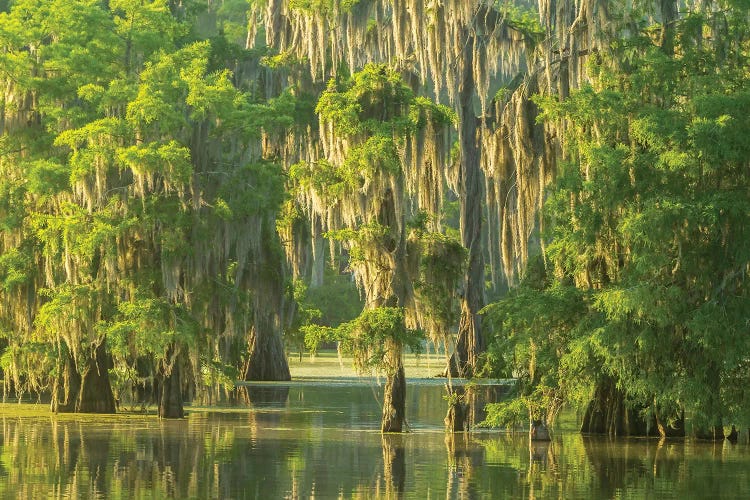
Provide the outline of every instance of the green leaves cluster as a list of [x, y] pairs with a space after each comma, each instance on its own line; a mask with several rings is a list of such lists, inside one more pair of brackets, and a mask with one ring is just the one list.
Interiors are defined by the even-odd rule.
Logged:
[[401, 365], [401, 349], [406, 348], [415, 353], [421, 353], [425, 332], [405, 327], [404, 308], [380, 307], [365, 310], [355, 319], [333, 328], [312, 325], [304, 327], [306, 345], [313, 352], [321, 342], [341, 342], [343, 350], [353, 356], [356, 368], [364, 374], [372, 370], [380, 373], [391, 374], [395, 373]]
[[[627, 405], [666, 421], [686, 409], [697, 429], [723, 422], [747, 423], [749, 415], [743, 408], [747, 398], [744, 365], [750, 346], [746, 337], [748, 288], [745, 276], [750, 262], [747, 239], [750, 147], [744, 132], [750, 125], [747, 70], [748, 48], [745, 36], [750, 28], [742, 11], [687, 15], [675, 28], [674, 54], [645, 37], [621, 41], [615, 54], [593, 58], [592, 82], [561, 101], [552, 96], [538, 98], [543, 120], [565, 124], [567, 157], [546, 205], [546, 218], [554, 223], [548, 235], [545, 280], [533, 287], [525, 286], [487, 309], [488, 317], [498, 330], [490, 365], [507, 376], [520, 376], [522, 397], [531, 398], [530, 408], [554, 406], [548, 395], [583, 405], [591, 398], [597, 382], [610, 377], [625, 394]], [[708, 30], [723, 49], [716, 51], [700, 41]]]
[[495, 7], [502, 17], [505, 24], [511, 28], [523, 34], [526, 38], [528, 42], [539, 42], [545, 37], [545, 31], [540, 22], [538, 13], [536, 9], [517, 4], [517, 2], [506, 0], [496, 0]]
[[402, 137], [423, 128], [430, 119], [437, 125], [455, 122], [455, 113], [446, 106], [436, 104], [425, 97], [416, 97], [410, 87], [406, 85], [398, 71], [384, 64], [369, 64], [347, 80], [331, 80], [319, 99], [316, 111], [323, 120], [334, 124], [339, 134], [354, 136], [364, 135], [368, 137], [380, 135]]
[[[169, 1], [19, 0], [0, 16], [0, 63], [4, 93], [2, 101], [3, 135], [0, 139], [0, 287], [0, 317], [15, 367], [25, 363], [18, 356], [39, 356], [25, 346], [44, 341], [55, 346], [56, 370], [39, 375], [26, 373], [26, 380], [42, 380], [51, 387], [68, 353], [80, 358], [79, 371], [87, 367], [86, 353], [105, 339], [120, 373], [138, 373], [141, 380], [151, 377], [174, 343], [206, 363], [208, 372], [217, 374], [218, 365], [239, 365], [244, 361], [235, 346], [223, 346], [233, 357], [216, 357], [218, 343], [246, 345], [244, 325], [252, 324], [256, 303], [251, 300], [252, 277], [271, 268], [282, 270], [274, 219], [284, 199], [284, 178], [277, 159], [257, 154], [263, 133], [275, 134], [294, 124], [298, 101], [291, 91], [269, 99], [256, 92], [257, 82], [240, 82], [232, 72], [238, 60], [261, 57], [234, 45], [236, 34], [202, 36], [194, 15], [201, 10], [196, 2], [182, 2], [179, 8]], [[231, 12], [245, 14], [247, 2], [224, 2], [216, 22], [223, 23]], [[24, 381], [19, 378], [17, 391], [24, 391]]]
[[441, 342], [449, 338], [451, 329], [458, 323], [460, 313], [458, 305], [458, 290], [463, 284], [464, 273], [466, 268], [468, 252], [456, 237], [437, 232], [432, 232], [416, 229], [410, 234], [407, 247], [409, 255], [413, 255], [418, 262], [411, 265], [412, 279], [418, 309], [423, 319], [424, 327], [428, 329], [433, 341]]

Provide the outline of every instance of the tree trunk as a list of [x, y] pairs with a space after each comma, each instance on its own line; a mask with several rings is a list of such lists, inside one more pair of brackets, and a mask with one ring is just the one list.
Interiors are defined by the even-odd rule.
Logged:
[[167, 372], [163, 367], [161, 375], [161, 391], [159, 401], [158, 414], [160, 418], [174, 418], [178, 419], [184, 417], [181, 378], [180, 368], [179, 353], [175, 353], [177, 348], [174, 344], [170, 344], [167, 353], [167, 362], [171, 364], [171, 369]]
[[310, 289], [322, 286], [324, 283], [325, 265], [326, 263], [325, 240], [322, 235], [321, 223], [318, 217], [313, 217], [313, 223], [314, 227], [311, 236], [312, 240], [311, 245], [312, 248], [311, 263]]
[[53, 413], [71, 413], [75, 412], [81, 385], [81, 377], [77, 370], [74, 360], [66, 348], [60, 353], [61, 359], [58, 366], [59, 372], [55, 379], [52, 392], [51, 409]]
[[[244, 372], [244, 380], [267, 381], [289, 381], [291, 377], [281, 335], [281, 326], [283, 322], [281, 315], [284, 308], [283, 275], [269, 271], [266, 273], [258, 272], [258, 278], [263, 282], [255, 292], [254, 308], [255, 320], [249, 335], [249, 354]], [[273, 270], [277, 264], [279, 270], [282, 266], [280, 256], [277, 261], [275, 254], [267, 247], [271, 243], [265, 243], [263, 251], [265, 255], [262, 260]], [[274, 233], [265, 237], [272, 238], [276, 237]]]
[[384, 392], [382, 421], [381, 430], [383, 433], [394, 432], [402, 432], [405, 419], [405, 413], [406, 383], [403, 365], [400, 361], [396, 372], [387, 374]]
[[478, 354], [484, 350], [481, 332], [481, 318], [479, 312], [484, 304], [484, 261], [482, 239], [482, 219], [483, 182], [480, 164], [480, 151], [477, 141], [478, 121], [474, 108], [475, 84], [472, 71], [474, 37], [468, 36], [463, 52], [463, 73], [459, 91], [459, 105], [460, 119], [459, 138], [461, 149], [459, 176], [458, 182], [460, 207], [460, 225], [462, 244], [468, 251], [468, 265], [464, 281], [464, 292], [461, 302], [461, 314], [455, 351], [449, 367], [452, 376], [470, 377], [475, 373]]
[[724, 439], [725, 437], [723, 430], [723, 425], [720, 420], [713, 425], [697, 427], [695, 428], [694, 433], [696, 439], [710, 441], [719, 441]]
[[702, 441], [720, 441], [724, 439], [724, 426], [719, 418], [713, 425], [694, 427], [693, 432], [696, 439], [700, 439]]
[[285, 381], [292, 380], [282, 341], [280, 335], [273, 329], [266, 329], [257, 324], [251, 329], [250, 339], [249, 356], [243, 380], [268, 381]]
[[678, 3], [674, 0], [660, 0], [660, 9], [662, 20], [661, 30], [659, 43], [664, 53], [669, 56], [673, 56], [674, 54], [675, 32], [674, 23], [678, 16]]
[[681, 437], [685, 437], [685, 424], [684, 411], [680, 412], [680, 415], [671, 422], [667, 421], [664, 421], [661, 412], [657, 411], [655, 416], [657, 428], [659, 432], [660, 437], [664, 438]]
[[158, 383], [156, 379], [152, 358], [138, 357], [135, 363], [135, 368], [138, 382], [132, 386], [131, 392], [132, 404], [139, 404], [144, 410], [147, 405], [158, 403], [159, 394], [157, 388]]
[[461, 387], [453, 389], [446, 387], [448, 394], [449, 407], [444, 422], [446, 426], [446, 430], [451, 433], [467, 431], [469, 426], [468, 417], [468, 406], [465, 402], [465, 391]]
[[108, 373], [111, 363], [109, 355], [106, 350], [106, 340], [102, 338], [94, 350], [92, 358], [89, 360], [81, 379], [80, 395], [76, 407], [76, 412], [81, 413], [115, 413], [116, 409], [115, 402], [110, 382]]
[[608, 434], [612, 436], [644, 436], [653, 435], [657, 422], [642, 418], [639, 409], [631, 408], [626, 405], [624, 393], [619, 389], [611, 378], [605, 377], [598, 384], [596, 388], [594, 398], [589, 404], [585, 413], [581, 429], [582, 433], [603, 434]]
[[551, 440], [548, 427], [542, 420], [534, 420], [531, 422], [529, 435], [531, 441], [549, 441]]
[[737, 430], [735, 425], [732, 425], [731, 428], [730, 432], [726, 437], [726, 438], [730, 443], [735, 444], [738, 442], [739, 437], [739, 433]]

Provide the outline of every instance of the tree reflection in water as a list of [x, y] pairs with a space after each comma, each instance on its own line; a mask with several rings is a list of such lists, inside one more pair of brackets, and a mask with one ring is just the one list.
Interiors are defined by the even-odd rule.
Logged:
[[237, 391], [240, 401], [245, 403], [254, 407], [283, 407], [287, 406], [291, 386], [274, 384], [264, 385], [259, 384], [257, 385], [246, 385], [238, 387]]
[[446, 433], [445, 442], [447, 453], [448, 474], [447, 476], [446, 497], [468, 499], [479, 497], [474, 482], [474, 470], [483, 465], [484, 457], [484, 448], [472, 441], [471, 434], [467, 433]]
[[412, 433], [382, 436], [378, 427], [378, 409], [369, 387], [303, 388], [293, 386], [288, 397], [266, 399], [269, 406], [235, 407], [218, 411], [193, 409], [186, 420], [168, 421], [147, 415], [85, 416], [43, 414], [14, 406], [0, 415], [0, 498], [331, 498], [674, 498], [750, 498], [750, 446], [742, 444], [642, 439], [613, 439], [583, 436], [574, 431], [557, 431], [552, 442], [530, 442], [528, 433], [511, 434], [489, 431], [445, 435], [442, 423], [445, 409], [441, 387], [435, 384], [432, 396], [421, 395], [409, 399], [430, 406], [430, 396], [436, 401], [428, 425], [426, 405], [413, 412]]
[[385, 486], [385, 498], [401, 498], [405, 490], [406, 474], [406, 466], [404, 440], [403, 434], [382, 434], [381, 439], [382, 443], [383, 461], [383, 475]]

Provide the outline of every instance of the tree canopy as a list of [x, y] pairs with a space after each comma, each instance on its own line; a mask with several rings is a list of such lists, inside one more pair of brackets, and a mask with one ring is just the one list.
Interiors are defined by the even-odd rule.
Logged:
[[[404, 419], [402, 350], [429, 340], [447, 347], [446, 376], [494, 375], [518, 379], [516, 399], [494, 407], [487, 422], [501, 423], [524, 417], [552, 421], [566, 403], [583, 409], [583, 430], [621, 434], [685, 434], [686, 415], [699, 437], [718, 437], [724, 424], [748, 424], [747, 386], [748, 158], [750, 4], [744, 0], [615, 2], [527, 0], [271, 0], [181, 1], [17, 0], [0, 4], [0, 298], [0, 359], [6, 395], [45, 394], [55, 411], [115, 411], [117, 405], [158, 403], [161, 416], [181, 416], [183, 400], [211, 401], [237, 397], [234, 380], [289, 380], [285, 348], [332, 338], [351, 350], [360, 368], [375, 366], [388, 376], [383, 430], [400, 430]], [[331, 310], [330, 294], [344, 293], [346, 307]]]

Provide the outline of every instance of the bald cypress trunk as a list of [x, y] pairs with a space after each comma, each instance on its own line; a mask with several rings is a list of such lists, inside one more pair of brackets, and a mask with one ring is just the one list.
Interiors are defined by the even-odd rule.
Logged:
[[259, 325], [254, 326], [251, 331], [249, 345], [249, 356], [243, 380], [270, 381], [284, 381], [291, 380], [291, 377], [282, 342], [280, 335], [273, 330], [263, 326], [264, 322]]
[[282, 310], [282, 300], [279, 283], [270, 283], [266, 290], [256, 300], [255, 315], [255, 323], [251, 329], [249, 337], [249, 354], [243, 380], [272, 381], [286, 381], [291, 379], [290, 373], [280, 332], [280, 318], [277, 311]]
[[454, 358], [449, 365], [453, 376], [471, 377], [476, 369], [477, 356], [484, 348], [481, 331], [481, 318], [478, 313], [484, 304], [484, 260], [482, 242], [482, 227], [483, 213], [482, 204], [484, 197], [482, 173], [480, 166], [480, 151], [478, 145], [478, 120], [474, 111], [473, 101], [475, 92], [475, 84], [472, 70], [474, 53], [474, 36], [469, 36], [463, 51], [463, 73], [459, 90], [459, 105], [461, 122], [459, 132], [461, 152], [459, 180], [460, 224], [462, 244], [468, 251], [468, 266], [464, 281], [464, 292], [461, 302], [461, 315]]
[[244, 372], [244, 380], [271, 381], [288, 381], [291, 377], [281, 336], [285, 303], [283, 285], [285, 277], [282, 251], [279, 245], [274, 225], [269, 221], [263, 228], [260, 234], [264, 240], [260, 247], [260, 257], [255, 265], [254, 275], [257, 281], [257, 288], [254, 292], [254, 323], [249, 333], [248, 346], [249, 346], [248, 357]]
[[657, 427], [655, 418], [648, 419], [643, 417], [639, 408], [634, 408], [627, 405], [623, 391], [618, 388], [614, 380], [609, 377], [604, 377], [597, 385], [593, 399], [589, 404], [584, 415], [581, 432], [596, 434], [607, 434], [611, 436], [647, 436], [655, 434]]
[[175, 359], [176, 355], [176, 347], [173, 342], [169, 347], [166, 358], [172, 365], [168, 373], [164, 373], [162, 367], [161, 382], [161, 390], [159, 400], [158, 414], [160, 418], [184, 418], [184, 413], [182, 391], [181, 374], [180, 363], [179, 359]]
[[405, 411], [406, 385], [404, 369], [402, 364], [399, 360], [399, 365], [397, 371], [387, 375], [384, 391], [382, 420], [381, 431], [385, 433], [390, 432], [402, 432], [405, 420]]
[[80, 395], [76, 407], [76, 412], [81, 413], [116, 413], [116, 407], [108, 373], [111, 363], [110, 357], [106, 350], [106, 343], [105, 339], [101, 339], [93, 352], [93, 356], [88, 362], [86, 367], [81, 377]]
[[656, 423], [659, 434], [662, 438], [685, 437], [685, 422], [684, 411], [680, 411], [678, 416], [671, 421], [664, 419], [660, 416], [660, 412], [657, 411], [655, 416], [656, 420]]
[[469, 410], [468, 406], [465, 402], [465, 391], [463, 387], [453, 389], [447, 388], [449, 399], [449, 406], [447, 414], [444, 420], [447, 432], [463, 432], [469, 429]]
[[67, 349], [63, 349], [60, 354], [61, 358], [58, 367], [59, 372], [54, 382], [52, 394], [51, 406], [51, 410], [56, 413], [74, 413], [80, 390], [81, 378], [76, 367], [75, 362]]

